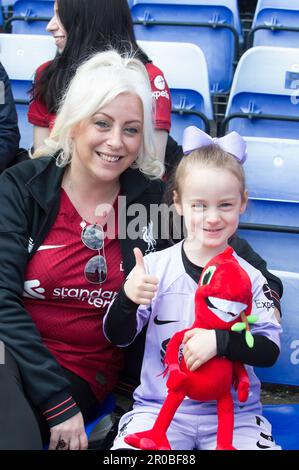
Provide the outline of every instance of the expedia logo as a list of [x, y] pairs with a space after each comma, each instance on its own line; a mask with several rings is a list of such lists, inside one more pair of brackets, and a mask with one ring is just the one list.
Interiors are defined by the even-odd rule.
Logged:
[[169, 94], [166, 90], [162, 91], [154, 91], [152, 94], [152, 95], [157, 101], [160, 97], [164, 97], [168, 99], [168, 100], [170, 99]]
[[154, 80], [154, 84], [157, 89], [162, 91], [163, 90], [165, 89], [165, 80], [163, 76], [161, 75], [157, 75]]
[[269, 300], [273, 300], [273, 299], [272, 295], [271, 290], [268, 284], [264, 284], [263, 289], [264, 294], [267, 299]]
[[255, 302], [256, 307], [259, 309], [265, 309], [268, 311], [273, 308], [274, 308], [274, 303], [270, 287], [267, 285], [269, 284], [264, 284], [263, 288], [263, 292], [267, 300], [260, 299], [256, 299]]

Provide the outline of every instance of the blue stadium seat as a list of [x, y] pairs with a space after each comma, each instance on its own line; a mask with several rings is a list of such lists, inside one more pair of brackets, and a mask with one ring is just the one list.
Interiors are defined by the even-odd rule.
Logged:
[[[238, 0], [228, 0], [224, 1], [216, 0], [159, 0], [159, 3], [164, 4], [178, 4], [185, 5], [189, 4], [190, 5], [215, 6], [217, 7], [221, 5], [226, 7], [230, 9], [233, 13], [234, 22], [234, 26], [238, 33], [240, 42], [244, 41], [243, 40], [242, 27], [240, 19], [240, 15], [239, 11]], [[128, 5], [129, 3], [130, 8], [136, 3], [141, 3], [134, 0], [128, 0]], [[148, 0], [148, 2], [144, 1], [143, 3], [157, 3], [154, 1]]]
[[298, 0], [259, 0], [257, 5], [250, 35], [253, 36], [253, 46], [265, 45], [289, 47], [298, 47], [299, 33], [299, 4]]
[[46, 29], [45, 30], [48, 21], [53, 15], [53, 10], [54, 0], [17, 0], [13, 7], [13, 15], [5, 24], [5, 31], [7, 31], [11, 24], [12, 29], [11, 32], [17, 34], [47, 34]]
[[241, 220], [246, 223], [268, 224], [292, 227], [299, 218], [299, 186], [298, 182], [299, 164], [299, 140], [282, 139], [255, 137], [246, 137], [248, 153], [248, 158], [244, 165], [246, 177], [247, 187], [249, 191], [249, 203], [246, 211]]
[[[268, 266], [272, 272], [281, 278], [284, 286], [284, 292], [282, 300], [282, 322], [283, 332], [281, 336], [281, 354], [275, 365], [270, 368], [256, 368], [256, 373], [263, 383], [281, 384], [299, 386], [299, 326], [298, 303], [299, 281], [299, 230], [298, 219], [294, 219], [294, 223], [297, 227], [297, 233], [277, 232], [267, 232], [255, 230], [239, 230], [239, 236], [246, 239], [257, 252], [268, 262]], [[299, 404], [290, 404], [286, 405], [267, 405], [263, 406], [265, 415], [273, 425], [273, 435], [276, 441], [286, 450], [299, 450]]]
[[[168, 2], [157, 0], [147, 1], [135, 0], [131, 8], [132, 15], [136, 37], [140, 40], [186, 42], [193, 43], [202, 49], [206, 58], [209, 73], [210, 87], [212, 93], [218, 93], [227, 92], [230, 88], [233, 76], [233, 64], [238, 52], [239, 37], [235, 25], [234, 12], [226, 5], [214, 5], [212, 1], [203, 6], [194, 0], [185, 1], [175, 0]], [[173, 66], [177, 67], [174, 61]]]
[[172, 102], [172, 113], [171, 134], [180, 144], [182, 141], [182, 136], [184, 128], [190, 125], [195, 125], [202, 129], [209, 131], [209, 120], [213, 120], [213, 114], [207, 67], [204, 55], [200, 48], [192, 44], [183, 43], [146, 41], [137, 41], [140, 46], [154, 63], [162, 70], [168, 83], [171, 92]]
[[56, 52], [56, 48], [55, 43], [52, 37], [47, 36], [12, 34], [0, 34], [0, 61], [6, 70], [10, 80], [13, 94], [16, 104], [18, 116], [18, 120], [21, 137], [20, 146], [26, 149], [32, 146], [33, 134], [32, 125], [28, 123], [27, 116], [29, 97], [28, 93], [31, 88], [35, 73], [38, 66], [54, 57]]
[[109, 431], [112, 425], [111, 414], [114, 411], [116, 404], [114, 396], [110, 393], [105, 400], [99, 408], [94, 419], [91, 421], [85, 424], [85, 431], [87, 435], [89, 443], [97, 442], [105, 438], [106, 435]]
[[299, 49], [259, 46], [247, 50], [241, 58], [236, 69], [225, 116], [222, 126], [221, 132], [225, 133], [226, 127], [230, 131], [234, 130], [245, 136], [269, 137], [297, 139], [299, 135], [299, 106], [297, 106], [299, 90]]

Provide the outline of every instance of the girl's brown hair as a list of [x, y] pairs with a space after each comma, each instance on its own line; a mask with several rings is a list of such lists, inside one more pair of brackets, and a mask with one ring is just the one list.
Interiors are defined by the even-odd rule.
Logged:
[[180, 199], [182, 192], [182, 186], [189, 172], [196, 166], [200, 166], [206, 168], [214, 168], [225, 169], [231, 172], [236, 177], [240, 184], [240, 190], [242, 199], [243, 201], [245, 190], [245, 174], [242, 166], [233, 155], [225, 151], [216, 144], [212, 144], [193, 151], [182, 159], [178, 165], [173, 178], [172, 191], [176, 191]]

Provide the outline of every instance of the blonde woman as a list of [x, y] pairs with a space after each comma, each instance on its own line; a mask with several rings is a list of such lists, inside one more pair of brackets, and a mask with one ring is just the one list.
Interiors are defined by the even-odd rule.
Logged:
[[[0, 431], [0, 449], [42, 449], [42, 437], [49, 439], [50, 434], [50, 449], [86, 449], [87, 443], [83, 421], [93, 416], [94, 409], [114, 387], [122, 361], [122, 354], [106, 340], [102, 332], [102, 319], [108, 307], [134, 264], [133, 247], [137, 246], [144, 252], [149, 248], [148, 240], [142, 237], [142, 226], [134, 239], [126, 235], [126, 228], [134, 218], [130, 213], [130, 207], [139, 202], [148, 218], [150, 204], [160, 203], [164, 185], [159, 178], [163, 173], [163, 165], [155, 156], [152, 116], [152, 103], [150, 83], [144, 64], [133, 58], [122, 58], [117, 52], [111, 51], [97, 54], [79, 67], [65, 95], [51, 134], [39, 154], [44, 156], [22, 163], [7, 171], [1, 176], [0, 189], [0, 304], [0, 339], [5, 345], [5, 364], [0, 366], [0, 416], [4, 423]], [[156, 249], [160, 242], [156, 240], [150, 245]], [[106, 234], [108, 225], [114, 229]], [[145, 227], [151, 221], [145, 220]]]

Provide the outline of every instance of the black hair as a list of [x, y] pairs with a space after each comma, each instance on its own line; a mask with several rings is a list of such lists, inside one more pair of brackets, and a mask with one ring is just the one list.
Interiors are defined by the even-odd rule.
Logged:
[[133, 54], [144, 64], [150, 62], [149, 58], [138, 46], [135, 37], [131, 15], [127, 0], [57, 0], [59, 18], [67, 34], [67, 39], [65, 47], [62, 53], [57, 53], [55, 59], [48, 64], [37, 78], [33, 87], [33, 98], [38, 98], [44, 103], [50, 113], [57, 113], [59, 102], [80, 64], [96, 52], [101, 52], [113, 48], [122, 54], [127, 53]]

